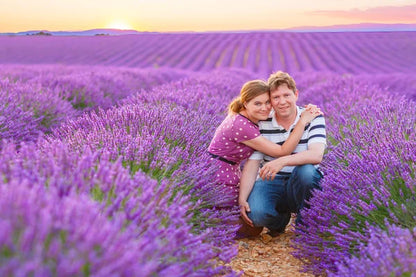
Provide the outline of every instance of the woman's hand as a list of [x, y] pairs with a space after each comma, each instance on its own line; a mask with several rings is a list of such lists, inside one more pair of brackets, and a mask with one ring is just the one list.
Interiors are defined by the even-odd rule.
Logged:
[[317, 106], [312, 104], [307, 104], [309, 105], [305, 105], [305, 109], [301, 114], [300, 120], [306, 125], [312, 121], [315, 117], [319, 115], [323, 115], [323, 112]]
[[264, 165], [260, 170], [259, 174], [262, 179], [265, 180], [265, 179], [270, 180], [274, 180], [275, 176], [285, 165], [284, 159], [282, 158], [278, 158], [274, 160], [264, 164]]
[[253, 223], [248, 216], [247, 213], [250, 212], [250, 208], [248, 202], [246, 201], [239, 201], [240, 213], [241, 217], [245, 223], [247, 223], [249, 226], [254, 227], [254, 225]]

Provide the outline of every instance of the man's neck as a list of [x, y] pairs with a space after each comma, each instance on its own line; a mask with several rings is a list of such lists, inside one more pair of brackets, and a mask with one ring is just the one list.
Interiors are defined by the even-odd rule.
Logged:
[[280, 116], [276, 113], [275, 112], [275, 117], [278, 124], [284, 128], [285, 130], [289, 130], [289, 129], [295, 121], [297, 116], [297, 109], [294, 113], [289, 116], [285, 117]]

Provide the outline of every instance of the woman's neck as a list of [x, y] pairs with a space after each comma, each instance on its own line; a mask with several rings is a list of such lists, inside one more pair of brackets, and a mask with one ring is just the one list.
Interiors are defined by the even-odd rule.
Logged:
[[256, 124], [258, 124], [258, 121], [260, 120], [256, 120], [250, 117], [246, 110], [241, 110], [239, 113], [247, 118], [251, 121]]

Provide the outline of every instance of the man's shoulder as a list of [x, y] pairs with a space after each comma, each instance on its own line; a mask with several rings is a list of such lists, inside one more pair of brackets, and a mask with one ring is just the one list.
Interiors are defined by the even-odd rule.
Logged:
[[325, 119], [324, 115], [319, 115], [313, 119], [310, 124], [310, 125], [314, 126], [315, 125], [325, 125]]

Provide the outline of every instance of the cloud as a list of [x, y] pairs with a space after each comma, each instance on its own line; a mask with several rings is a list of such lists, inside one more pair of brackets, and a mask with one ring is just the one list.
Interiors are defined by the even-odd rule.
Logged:
[[317, 11], [310, 12], [311, 15], [332, 17], [350, 19], [370, 21], [391, 22], [399, 22], [416, 23], [416, 5], [407, 5], [405, 6], [387, 6], [371, 8], [363, 10], [358, 9], [346, 10], [339, 10]]

